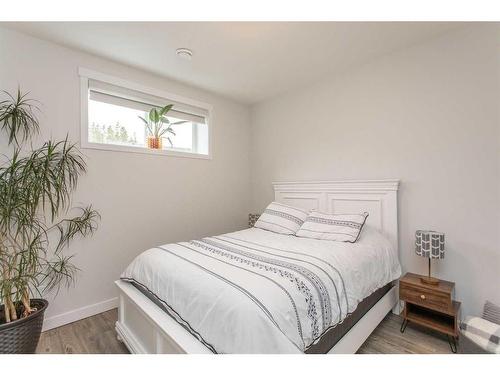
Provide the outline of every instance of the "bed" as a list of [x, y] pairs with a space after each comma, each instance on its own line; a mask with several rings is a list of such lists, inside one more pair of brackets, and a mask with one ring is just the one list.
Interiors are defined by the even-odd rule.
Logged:
[[253, 228], [192, 241], [164, 245], [145, 251], [130, 264], [116, 283], [119, 290], [119, 316], [116, 326], [118, 336], [133, 353], [354, 353], [390, 310], [400, 312], [395, 282], [401, 274], [397, 243], [397, 200], [398, 180], [358, 181], [274, 183], [275, 201], [298, 207], [336, 213], [368, 212], [369, 216], [358, 241], [354, 244], [297, 237]]

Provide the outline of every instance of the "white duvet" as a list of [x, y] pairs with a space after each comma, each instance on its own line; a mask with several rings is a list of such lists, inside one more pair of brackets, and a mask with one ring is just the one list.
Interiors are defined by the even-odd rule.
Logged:
[[312, 239], [279, 234], [255, 228], [194, 241], [163, 245], [146, 251], [137, 257], [122, 274], [122, 279], [139, 284], [157, 298], [169, 313], [174, 318], [212, 351], [219, 353], [296, 353], [303, 352], [321, 337], [324, 332], [340, 322], [355, 309], [358, 303], [379, 288], [400, 277], [401, 271], [397, 254], [386, 239], [376, 230], [366, 226], [356, 244]]

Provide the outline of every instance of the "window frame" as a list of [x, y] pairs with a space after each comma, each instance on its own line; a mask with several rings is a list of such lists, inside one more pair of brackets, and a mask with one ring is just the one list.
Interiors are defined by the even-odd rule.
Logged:
[[[81, 115], [80, 123], [80, 144], [82, 149], [93, 149], [118, 152], [136, 153], [153, 155], [190, 158], [212, 160], [213, 108], [210, 104], [154, 88], [144, 86], [140, 84], [117, 77], [109, 75], [88, 69], [79, 67], [78, 72], [80, 79]], [[167, 102], [170, 100], [176, 102], [200, 108], [206, 110], [208, 114], [206, 121], [208, 129], [208, 154], [202, 154], [186, 151], [180, 151], [164, 149], [160, 150], [149, 149], [146, 147], [140, 147], [99, 143], [90, 142], [88, 134], [89, 129], [88, 118], [89, 84], [89, 80], [93, 80], [102, 82], [146, 94], [162, 98]]]

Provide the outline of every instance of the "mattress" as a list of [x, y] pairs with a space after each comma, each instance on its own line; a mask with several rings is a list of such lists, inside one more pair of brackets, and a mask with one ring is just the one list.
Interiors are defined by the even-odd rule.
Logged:
[[122, 280], [131, 282], [142, 290], [194, 336], [214, 353], [307, 353], [326, 352], [383, 294], [383, 288], [401, 275], [397, 254], [388, 241], [375, 229], [366, 226], [356, 244], [294, 237], [254, 228], [199, 240], [165, 245], [145, 251], [132, 262], [122, 275]]

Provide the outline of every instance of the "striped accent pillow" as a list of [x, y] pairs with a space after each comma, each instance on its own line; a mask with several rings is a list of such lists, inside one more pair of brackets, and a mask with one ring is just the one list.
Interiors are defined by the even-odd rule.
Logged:
[[255, 227], [271, 231], [275, 233], [293, 235], [300, 228], [307, 216], [307, 212], [301, 209], [275, 202], [270, 203], [255, 224]]
[[309, 215], [304, 223], [296, 234], [297, 236], [317, 239], [347, 242], [353, 243], [357, 241], [368, 216], [368, 213], [358, 214], [330, 214], [312, 211]]
[[500, 306], [497, 305], [487, 300], [484, 306], [482, 318], [496, 324], [500, 325]]

